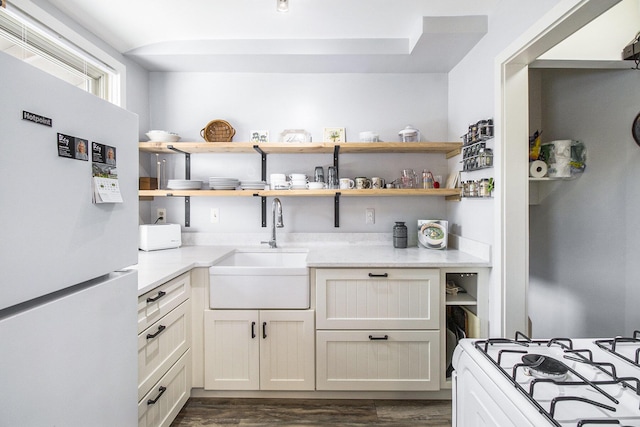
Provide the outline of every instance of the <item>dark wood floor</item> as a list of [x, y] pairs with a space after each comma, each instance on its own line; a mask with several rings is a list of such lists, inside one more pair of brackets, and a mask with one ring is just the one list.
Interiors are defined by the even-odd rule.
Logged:
[[231, 399], [209, 398], [191, 398], [170, 426], [175, 427], [226, 426], [369, 426], [410, 426], [451, 427], [451, 402], [446, 400], [441, 401], [397, 400], [342, 400], [278, 399]]

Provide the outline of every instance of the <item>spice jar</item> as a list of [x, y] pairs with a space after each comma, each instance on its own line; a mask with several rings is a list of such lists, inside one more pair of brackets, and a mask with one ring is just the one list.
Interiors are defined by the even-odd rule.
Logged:
[[393, 240], [394, 248], [407, 248], [407, 228], [404, 222], [396, 222], [393, 228]]
[[478, 197], [478, 181], [473, 180], [469, 180], [468, 182], [469, 186], [469, 197]]
[[483, 178], [485, 179], [480, 180], [479, 187], [479, 196], [482, 197], [490, 197], [491, 195], [490, 180], [487, 178]]

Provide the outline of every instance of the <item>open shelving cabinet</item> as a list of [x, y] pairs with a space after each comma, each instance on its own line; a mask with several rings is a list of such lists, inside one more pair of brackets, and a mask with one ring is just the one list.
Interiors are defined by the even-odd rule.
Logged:
[[[185, 179], [190, 179], [190, 155], [202, 153], [256, 153], [260, 155], [262, 164], [261, 171], [261, 179], [266, 182], [267, 154], [313, 154], [332, 153], [333, 163], [339, 173], [339, 153], [440, 153], [450, 158], [461, 153], [462, 142], [424, 142], [410, 143], [400, 142], [356, 143], [352, 142], [338, 143], [321, 142], [317, 143], [269, 143], [259, 144], [243, 142], [184, 142], [172, 143], [151, 141], [139, 143], [139, 151], [151, 153], [180, 154], [185, 155]], [[339, 228], [339, 208], [341, 196], [373, 196], [377, 197], [400, 196], [440, 196], [452, 200], [458, 200], [461, 191], [457, 188], [451, 189], [443, 188], [439, 189], [366, 189], [282, 190], [139, 190], [139, 197], [185, 197], [185, 226], [190, 227], [190, 197], [260, 197], [262, 210], [262, 226], [267, 227], [267, 214], [266, 197], [334, 197], [334, 226]]]

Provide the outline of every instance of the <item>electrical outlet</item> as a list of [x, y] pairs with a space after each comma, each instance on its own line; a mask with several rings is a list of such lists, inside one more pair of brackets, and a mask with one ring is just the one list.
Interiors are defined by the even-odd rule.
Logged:
[[365, 223], [368, 224], [375, 224], [375, 209], [373, 208], [366, 208], [366, 217]]
[[210, 219], [211, 223], [219, 223], [219, 214], [220, 216], [219, 208], [211, 208], [211, 214]]
[[158, 220], [154, 223], [159, 224], [166, 224], [166, 208], [157, 208], [156, 215], [156, 219]]

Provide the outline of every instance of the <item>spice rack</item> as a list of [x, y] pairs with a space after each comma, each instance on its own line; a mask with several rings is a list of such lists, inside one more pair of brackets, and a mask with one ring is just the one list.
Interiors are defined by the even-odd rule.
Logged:
[[[489, 168], [493, 168], [493, 149], [488, 147], [494, 136], [492, 119], [482, 120], [474, 124], [469, 125], [468, 133], [462, 136], [463, 141], [462, 154], [462, 172], [472, 172]], [[461, 181], [461, 196], [464, 198], [490, 198], [494, 187], [494, 182], [493, 177], [483, 177], [481, 178]]]

